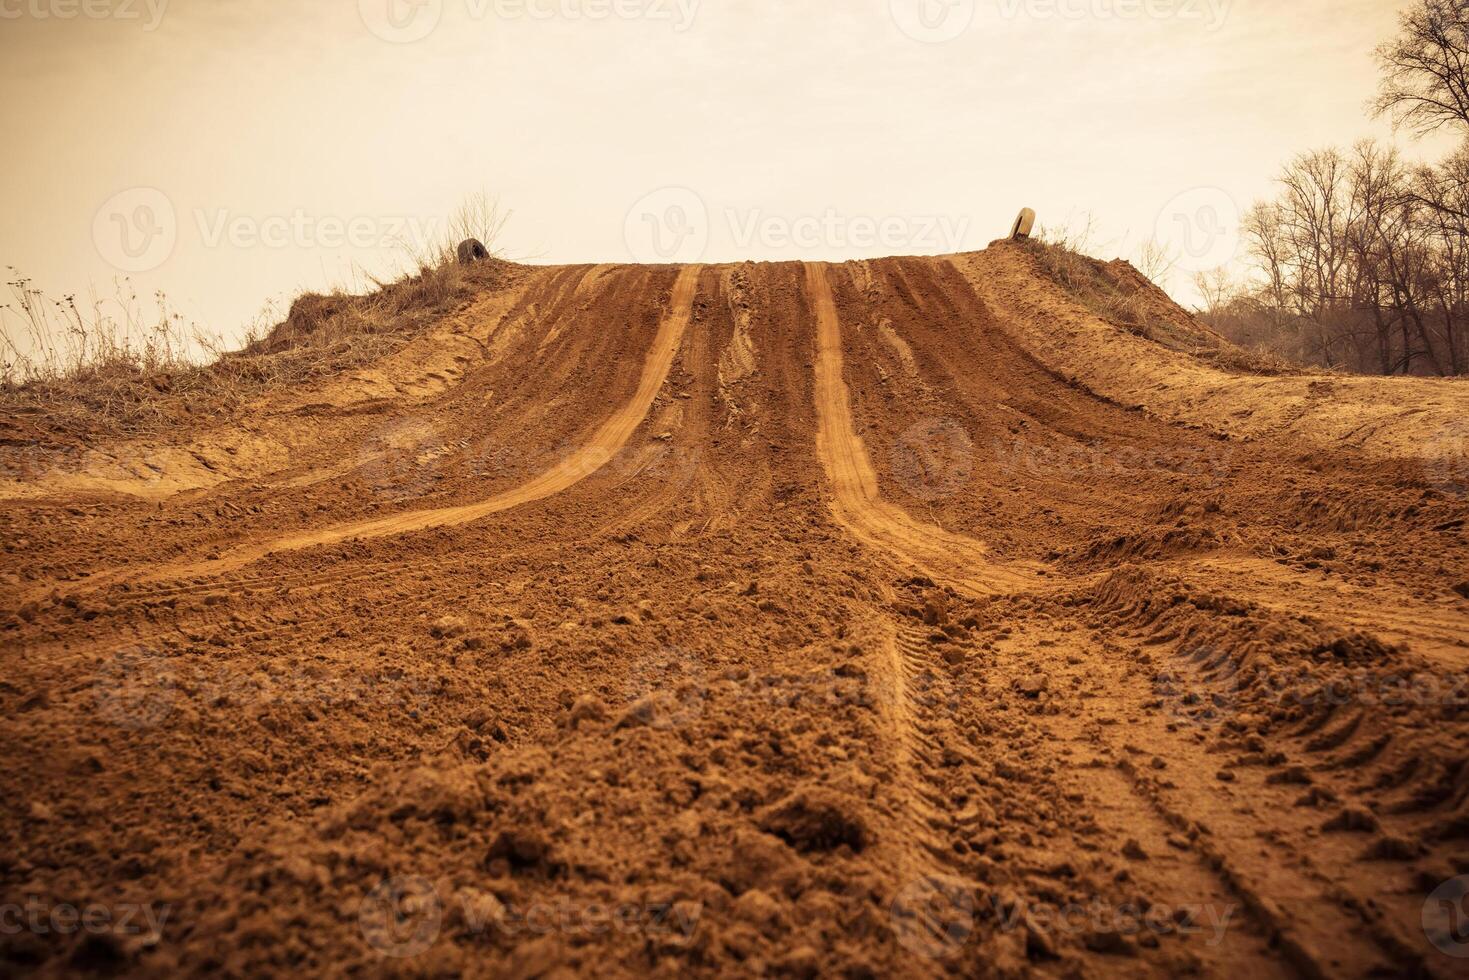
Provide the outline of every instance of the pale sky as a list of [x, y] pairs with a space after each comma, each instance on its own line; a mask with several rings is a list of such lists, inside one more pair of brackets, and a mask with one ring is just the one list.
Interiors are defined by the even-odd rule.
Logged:
[[[1035, 207], [1044, 225], [1090, 212], [1098, 223], [1096, 254], [1129, 256], [1157, 230], [1188, 256], [1169, 286], [1191, 300], [1187, 268], [1234, 260], [1233, 215], [1270, 190], [1281, 164], [1297, 151], [1391, 132], [1365, 114], [1377, 80], [1371, 49], [1395, 30], [1396, 0], [315, 0], [0, 0], [0, 130], [6, 135], [0, 198], [0, 265], [13, 265], [49, 292], [110, 292], [112, 279], [128, 270], [140, 295], [161, 288], [187, 317], [233, 337], [270, 301], [353, 282], [353, 268], [388, 276], [402, 265], [401, 237], [420, 238], [472, 191], [494, 194], [513, 214], [499, 245], [510, 257], [546, 262], [845, 258], [976, 249], [1007, 233], [1020, 206]], [[1444, 148], [1401, 139], [1409, 155], [1431, 157]]]

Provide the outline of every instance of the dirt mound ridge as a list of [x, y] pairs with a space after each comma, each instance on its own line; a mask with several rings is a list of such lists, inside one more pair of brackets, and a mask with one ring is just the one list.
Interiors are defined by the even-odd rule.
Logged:
[[[37, 454], [0, 484], [0, 635], [10, 656], [0, 687], [0, 735], [10, 752], [0, 813], [0, 902], [43, 924], [0, 935], [0, 964], [41, 975], [269, 973], [699, 976], [1456, 975], [1456, 932], [1441, 903], [1469, 873], [1469, 714], [1462, 696], [1469, 667], [1469, 393], [1455, 383], [1249, 371], [1126, 266], [1089, 263], [1082, 271], [1144, 318], [1136, 330], [1042, 269], [1035, 249], [1004, 244], [978, 254], [826, 264], [487, 266], [444, 292], [424, 282], [395, 298], [303, 300], [265, 360], [352, 345], [342, 324], [406, 302], [371, 356], [146, 435], [76, 435], [77, 459], [55, 458], [41, 439], [3, 450]], [[49, 928], [98, 907], [106, 928]]]
[[1016, 250], [1026, 254], [1037, 276], [1055, 282], [1088, 308], [1112, 324], [1173, 350], [1197, 356], [1216, 364], [1223, 363], [1243, 367], [1249, 355], [1180, 306], [1124, 258], [1106, 262], [1037, 241], [1023, 244], [999, 243], [994, 248]]

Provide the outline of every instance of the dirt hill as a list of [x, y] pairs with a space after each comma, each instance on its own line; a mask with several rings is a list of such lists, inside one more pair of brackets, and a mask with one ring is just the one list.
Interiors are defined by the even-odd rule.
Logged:
[[252, 356], [262, 371], [327, 331], [342, 361], [140, 431], [77, 434], [43, 413], [12, 421], [0, 453], [4, 649], [0, 883], [14, 906], [139, 908], [164, 919], [144, 928], [0, 933], [0, 963], [44, 972], [572, 975], [1453, 975], [1460, 966], [1445, 896], [1469, 866], [1469, 388], [1458, 382], [1296, 373], [1230, 347], [1130, 268], [1002, 242], [981, 253], [820, 265], [490, 267], [432, 298], [309, 301]]

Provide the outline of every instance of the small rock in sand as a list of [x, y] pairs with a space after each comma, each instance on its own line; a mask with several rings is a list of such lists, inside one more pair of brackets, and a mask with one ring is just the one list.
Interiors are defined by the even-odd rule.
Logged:
[[751, 889], [739, 897], [734, 904], [734, 912], [741, 919], [763, 929], [777, 927], [784, 917], [781, 908], [768, 892], [761, 889]]
[[823, 787], [813, 787], [798, 792], [767, 809], [758, 822], [759, 828], [782, 839], [800, 852], [829, 851], [844, 845], [859, 853], [871, 841], [871, 833], [865, 821], [850, 801]]
[[1034, 674], [1015, 681], [1015, 687], [1018, 692], [1027, 698], [1036, 699], [1048, 688], [1049, 682], [1048, 677], [1043, 674]]
[[929, 593], [925, 599], [922, 611], [922, 618], [924, 623], [930, 626], [942, 626], [948, 622], [949, 615], [948, 598], [944, 592], [935, 590]]
[[491, 861], [499, 859], [507, 861], [512, 868], [532, 868], [548, 864], [552, 849], [549, 841], [538, 829], [519, 828], [511, 830], [502, 831], [492, 844], [487, 857]]
[[1111, 955], [1131, 955], [1135, 952], [1135, 948], [1130, 941], [1115, 928], [1102, 928], [1089, 931], [1083, 936], [1083, 944], [1089, 951]]
[[821, 961], [819, 953], [810, 945], [802, 945], [797, 947], [776, 963], [777, 974], [797, 980], [814, 980], [821, 972]]

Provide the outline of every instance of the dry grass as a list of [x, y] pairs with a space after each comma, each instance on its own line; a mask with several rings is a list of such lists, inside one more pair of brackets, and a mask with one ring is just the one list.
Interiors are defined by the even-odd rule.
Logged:
[[1309, 370], [1269, 352], [1243, 348], [1233, 344], [1178, 305], [1127, 262], [1103, 263], [1082, 253], [1064, 233], [1050, 240], [1034, 240], [1025, 244], [1042, 274], [1058, 284], [1095, 316], [1119, 328], [1169, 348], [1195, 356], [1225, 371], [1272, 376]]
[[163, 404], [182, 390], [197, 389], [208, 372], [202, 365], [220, 356], [221, 343], [170, 311], [165, 296], [155, 296], [155, 313], [145, 313], [128, 280], [119, 280], [114, 297], [82, 306], [71, 296], [55, 299], [44, 296], [28, 281], [15, 275], [8, 283], [11, 301], [0, 306], [0, 349], [5, 357], [0, 373], [0, 407], [10, 420], [40, 417], [60, 431], [91, 431], [100, 422], [127, 431], [145, 428], [162, 414]]
[[[333, 294], [304, 294], [294, 302], [285, 321], [246, 347], [246, 354], [269, 354], [298, 349], [331, 349], [347, 341], [358, 344], [365, 338], [412, 334], [500, 276], [507, 264], [495, 254], [494, 245], [509, 217], [492, 198], [482, 193], [470, 197], [450, 219], [442, 235], [423, 249], [409, 254], [418, 271], [389, 284], [371, 279], [378, 290], [365, 295]], [[458, 243], [469, 238], [477, 238], [491, 250], [492, 259], [469, 266], [458, 265], [456, 250]]]
[[13, 385], [83, 376], [90, 372], [128, 366], [147, 371], [166, 370], [187, 363], [196, 352], [208, 352], [213, 341], [185, 323], [179, 315], [170, 311], [165, 296], [155, 295], [156, 314], [146, 314], [128, 279], [118, 280], [113, 298], [94, 301], [85, 309], [70, 295], [57, 299], [47, 297], [12, 268], [7, 286], [11, 300], [0, 305], [0, 356], [0, 382]]
[[1036, 240], [1026, 244], [1045, 275], [1075, 297], [1089, 310], [1100, 318], [1141, 336], [1154, 340], [1164, 325], [1150, 310], [1138, 290], [1126, 288], [1113, 277], [1107, 274], [1104, 264], [1082, 253], [1063, 238], [1057, 241]]
[[0, 444], [62, 438], [82, 440], [111, 435], [139, 435], [235, 414], [254, 398], [368, 364], [393, 352], [434, 321], [504, 277], [508, 264], [496, 258], [467, 267], [456, 264], [453, 248], [462, 237], [476, 237], [492, 246], [507, 217], [484, 194], [471, 199], [451, 220], [442, 238], [411, 258], [417, 270], [366, 294], [305, 294], [294, 301], [284, 321], [267, 330], [252, 327], [239, 350], [226, 352], [223, 342], [172, 313], [163, 294], [155, 296], [156, 313], [146, 314], [126, 279], [118, 282], [116, 297], [83, 308], [73, 297], [47, 298], [20, 276], [12, 274], [10, 303], [0, 305]]

